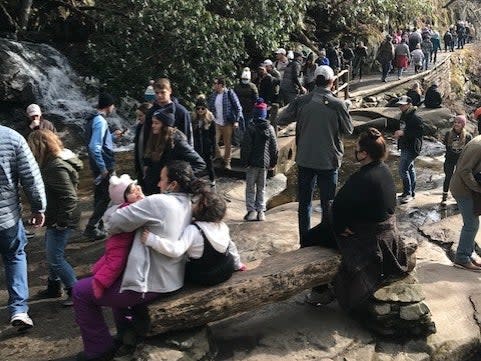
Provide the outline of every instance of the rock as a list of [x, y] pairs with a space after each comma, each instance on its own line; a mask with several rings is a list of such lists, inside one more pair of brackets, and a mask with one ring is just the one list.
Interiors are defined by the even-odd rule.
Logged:
[[392, 284], [384, 287], [378, 290], [374, 294], [374, 298], [379, 301], [408, 303], [417, 302], [424, 300], [424, 295], [420, 284]]
[[387, 304], [373, 304], [372, 308], [372, 312], [376, 314], [377, 315], [386, 315], [390, 313], [391, 311], [391, 305], [386, 303]]
[[184, 360], [184, 353], [180, 351], [173, 350], [165, 347], [157, 347], [149, 345], [143, 345], [145, 346], [140, 346], [133, 356], [133, 357], [128, 360], [145, 361], [179, 361]]
[[414, 304], [400, 307], [400, 317], [401, 319], [410, 321], [411, 320], [418, 320], [423, 316], [429, 313], [429, 309], [424, 302], [420, 302]]

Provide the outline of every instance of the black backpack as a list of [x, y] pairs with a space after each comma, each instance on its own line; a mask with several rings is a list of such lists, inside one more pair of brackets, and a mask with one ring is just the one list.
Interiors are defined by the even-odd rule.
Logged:
[[[88, 149], [92, 135], [92, 131], [93, 119], [100, 113], [94, 113], [87, 116], [85, 125], [84, 126], [84, 137], [85, 145]], [[105, 144], [105, 141], [109, 131], [106, 131], [103, 137], [103, 144]]]

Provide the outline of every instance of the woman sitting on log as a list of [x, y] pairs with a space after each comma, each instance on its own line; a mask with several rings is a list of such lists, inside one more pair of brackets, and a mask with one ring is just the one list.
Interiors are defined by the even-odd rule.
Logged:
[[[389, 169], [383, 161], [387, 154], [386, 144], [382, 134], [377, 129], [371, 128], [361, 135], [356, 146], [355, 157], [362, 167], [351, 175], [335, 197], [332, 208], [332, 221], [327, 220], [309, 231], [307, 238], [311, 245], [320, 245], [338, 249], [342, 256], [342, 262], [338, 273], [334, 281], [334, 292], [340, 305], [348, 311], [355, 311], [362, 308], [375, 291], [387, 280], [404, 275], [408, 271], [406, 251], [397, 229], [395, 213], [396, 201], [395, 183]], [[328, 303], [334, 299], [331, 290], [324, 286], [314, 288], [305, 301], [312, 304]]]

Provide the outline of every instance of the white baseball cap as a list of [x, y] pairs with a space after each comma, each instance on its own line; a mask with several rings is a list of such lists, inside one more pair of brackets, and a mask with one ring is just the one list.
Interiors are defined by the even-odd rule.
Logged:
[[315, 71], [314, 76], [316, 77], [320, 75], [322, 75], [325, 79], [326, 80], [332, 80], [336, 77], [335, 76], [334, 72], [330, 66], [324, 65], [319, 65]]
[[264, 66], [273, 66], [273, 62], [269, 59], [266, 59], [263, 63]]
[[412, 99], [409, 97], [405, 95], [404, 95], [400, 97], [399, 97], [395, 105], [397, 106], [402, 105], [410, 104], [412, 103]]
[[278, 48], [275, 52], [275, 54], [282, 54], [286, 55], [287, 52], [286, 51], [284, 48]]
[[31, 104], [26, 108], [26, 112], [29, 117], [36, 115], [40, 116], [42, 115], [41, 108], [36, 104]]

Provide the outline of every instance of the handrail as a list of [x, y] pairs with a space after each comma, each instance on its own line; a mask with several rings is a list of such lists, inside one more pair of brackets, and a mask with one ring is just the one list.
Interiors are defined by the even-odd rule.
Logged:
[[[334, 79], [334, 87], [333, 91], [332, 91], [334, 95], [339, 96], [339, 92], [343, 91], [344, 93], [344, 99], [349, 99], [349, 92], [350, 70], [349, 68], [341, 70], [339, 73], [337, 73]], [[340, 81], [342, 81], [341, 85], [340, 86]]]

